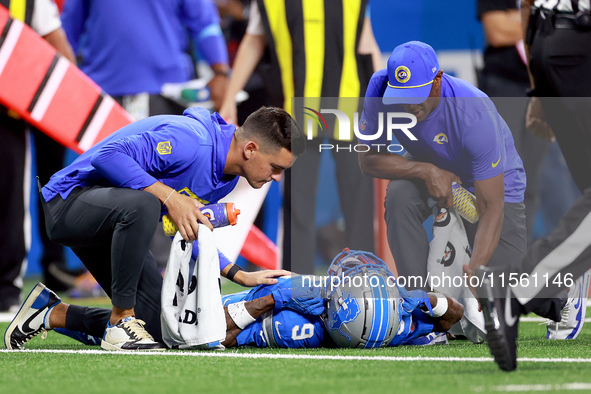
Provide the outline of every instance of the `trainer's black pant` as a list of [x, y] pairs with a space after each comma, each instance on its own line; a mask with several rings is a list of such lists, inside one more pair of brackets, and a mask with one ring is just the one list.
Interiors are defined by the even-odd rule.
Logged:
[[[388, 238], [390, 249], [393, 255], [399, 275], [406, 277], [414, 276], [426, 279], [427, 275], [427, 264], [429, 249], [429, 241], [422, 223], [432, 214], [432, 210], [427, 203], [428, 195], [425, 184], [420, 181], [402, 180], [394, 180], [389, 182], [385, 204], [386, 209], [385, 218], [387, 225]], [[499, 242], [488, 264], [493, 267], [501, 266], [507, 263], [517, 265], [526, 252], [525, 208], [523, 203], [504, 203], [504, 219]], [[469, 244], [473, 246], [477, 228], [477, 224], [471, 224], [463, 219]], [[427, 284], [423, 281], [423, 290], [428, 290]]]
[[[158, 94], [150, 94], [144, 104], [147, 106], [143, 107], [141, 101], [139, 103], [137, 100], [138, 95], [131, 94], [124, 96], [114, 96], [113, 98], [138, 120], [146, 116], [167, 115], [182, 115], [186, 107], [170, 99]], [[162, 226], [158, 226], [153, 237], [150, 250], [154, 256], [158, 266], [162, 268], [166, 266], [171, 244], [169, 237], [165, 235]]]
[[27, 187], [30, 183], [29, 168], [25, 163], [30, 163], [30, 151], [28, 147], [29, 133], [25, 122], [8, 116], [4, 107], [0, 107], [0, 136], [2, 140], [0, 147], [0, 154], [2, 166], [0, 178], [0, 224], [4, 230], [0, 240], [0, 310], [7, 310], [10, 306], [19, 306], [22, 283], [22, 272], [27, 252], [26, 235], [31, 229], [25, 225], [25, 219], [28, 206], [25, 202]]
[[[149, 252], [150, 242], [158, 223], [161, 207], [159, 199], [147, 192], [123, 188], [105, 187], [94, 187], [90, 188], [75, 188], [65, 201], [59, 195], [44, 205], [47, 230], [50, 239], [71, 247], [112, 300], [113, 305], [119, 308], [134, 308], [137, 317], [146, 321], [148, 331], [156, 337], [160, 337], [160, 294], [162, 283], [162, 278], [153, 257]], [[105, 331], [104, 313], [100, 312], [89, 315], [94, 316], [90, 324], [94, 331]], [[82, 330], [78, 327], [68, 326], [68, 328], [90, 333], [88, 329]], [[68, 316], [68, 321], [73, 320]]]
[[572, 29], [554, 29], [550, 19], [545, 19], [535, 35], [531, 50], [531, 70], [536, 84], [536, 92], [541, 98], [547, 121], [552, 128], [575, 181], [582, 192], [591, 186], [591, 97], [591, 76], [589, 72], [591, 68], [591, 30], [585, 32]]
[[[63, 168], [65, 153], [65, 147], [60, 144], [45, 134], [34, 128], [32, 130], [35, 143], [35, 152], [37, 176], [42, 184], [47, 183], [52, 175]], [[43, 254], [40, 262], [45, 272], [51, 263], [61, 263], [65, 262], [64, 251], [64, 247], [49, 239], [45, 230], [45, 219], [43, 214], [42, 203], [41, 199], [38, 200], [39, 223], [39, 231], [40, 239], [43, 245]]]

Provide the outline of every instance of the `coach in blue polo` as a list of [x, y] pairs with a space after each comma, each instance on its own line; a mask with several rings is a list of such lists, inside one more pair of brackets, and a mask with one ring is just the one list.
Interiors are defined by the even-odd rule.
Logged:
[[[426, 232], [422, 224], [432, 212], [427, 202], [430, 196], [441, 207], [452, 207], [452, 182], [457, 182], [476, 195], [480, 220], [474, 224], [464, 221], [469, 242], [473, 249], [469, 267], [472, 271], [481, 265], [519, 264], [526, 249], [525, 207], [523, 202], [526, 178], [521, 159], [516, 151], [510, 130], [489, 98], [470, 83], [443, 73], [433, 49], [425, 43], [413, 41], [396, 47], [388, 60], [387, 68], [376, 72], [369, 83], [358, 131], [365, 136], [359, 141], [370, 146], [369, 151], [361, 153], [359, 159], [362, 170], [366, 175], [390, 180], [385, 203], [389, 246], [395, 259], [399, 275], [426, 277], [429, 246]], [[416, 116], [417, 125], [409, 129], [410, 135], [396, 129], [392, 132], [406, 151], [403, 155], [389, 152], [383, 148], [392, 142], [387, 140], [385, 112], [405, 112]]]

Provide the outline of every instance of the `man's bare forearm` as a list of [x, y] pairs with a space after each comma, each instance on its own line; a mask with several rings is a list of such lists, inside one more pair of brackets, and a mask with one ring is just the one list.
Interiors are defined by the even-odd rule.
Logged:
[[362, 172], [367, 176], [383, 179], [418, 179], [424, 181], [427, 177], [429, 172], [434, 166], [428, 163], [418, 162], [409, 160], [397, 154], [387, 153], [379, 153], [371, 152], [364, 152], [359, 154], [359, 161]]
[[[451, 329], [452, 325], [458, 322], [462, 318], [464, 311], [464, 307], [458, 302], [454, 299], [446, 296], [448, 304], [448, 309], [442, 316], [437, 318], [433, 318], [434, 322], [433, 323], [435, 327], [434, 331], [439, 332], [445, 332]], [[437, 304], [439, 298], [433, 294], [429, 294], [429, 301], [434, 308]]]

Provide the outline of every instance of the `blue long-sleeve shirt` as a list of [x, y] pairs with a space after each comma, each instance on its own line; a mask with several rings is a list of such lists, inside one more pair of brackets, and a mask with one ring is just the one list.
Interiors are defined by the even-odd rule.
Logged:
[[[119, 130], [84, 153], [71, 164], [53, 175], [47, 185], [41, 189], [43, 197], [47, 202], [59, 195], [64, 200], [75, 187], [88, 187], [98, 185], [108, 187], [120, 187], [140, 190], [159, 181], [186, 195], [197, 199], [204, 204], [215, 203], [232, 191], [238, 180], [237, 176], [223, 174], [226, 158], [235, 130], [234, 125], [228, 125], [216, 112], [212, 115], [205, 109], [196, 107], [187, 109], [182, 116], [167, 115], [150, 117], [133, 123]], [[220, 253], [220, 264], [222, 269], [231, 262]]]

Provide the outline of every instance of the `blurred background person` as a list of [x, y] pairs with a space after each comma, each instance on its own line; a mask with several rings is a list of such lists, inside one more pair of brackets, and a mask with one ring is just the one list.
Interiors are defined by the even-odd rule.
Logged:
[[516, 148], [523, 161], [527, 177], [527, 187], [525, 193], [526, 223], [528, 242], [531, 241], [537, 211], [540, 206], [539, 179], [542, 165], [549, 142], [536, 137], [525, 126], [525, 117], [527, 102], [526, 94], [529, 87], [529, 78], [525, 58], [522, 35], [521, 16], [517, 0], [477, 0], [477, 7], [478, 17], [482, 23], [486, 44], [483, 59], [484, 64], [479, 76], [478, 84], [480, 89], [484, 91], [495, 103], [500, 114], [504, 118], [512, 132]]
[[219, 15], [212, 0], [155, 0], [148, 2], [137, 0], [122, 1], [110, 0], [65, 0], [62, 17], [64, 29], [79, 61], [79, 68], [134, 115], [150, 116], [160, 114], [180, 114], [185, 109], [160, 95], [162, 84], [185, 82], [195, 77], [194, 59], [190, 57], [194, 44], [213, 71], [213, 77], [208, 85], [216, 107], [220, 105], [229, 71], [227, 49], [219, 24]]
[[[221, 19], [220, 24], [227, 44], [230, 67], [234, 64], [239, 46], [246, 32], [249, 19], [251, 0], [216, 0]], [[243, 89], [248, 93], [248, 99], [244, 101], [237, 103], [237, 120], [238, 124], [242, 124], [248, 115], [264, 105], [271, 105], [268, 95], [264, 74], [267, 73], [270, 66], [269, 55], [269, 51], [267, 50], [248, 79]]]
[[519, 1], [513, 0], [477, 0], [477, 9], [478, 17], [482, 24], [486, 45], [483, 55], [483, 68], [479, 71], [478, 80], [479, 88], [489, 95], [512, 131], [517, 150], [522, 158], [527, 176], [527, 187], [525, 193], [526, 215], [526, 226], [528, 234], [528, 243], [547, 234], [557, 226], [560, 217], [580, 195], [569, 173], [563, 156], [558, 145], [537, 137], [525, 125], [525, 118], [528, 102], [527, 93], [530, 87], [530, 82], [526, 62]]
[[[248, 27], [237, 53], [232, 75], [220, 113], [228, 122], [237, 122], [235, 96], [245, 85], [268, 47], [271, 54], [271, 65], [265, 76], [271, 104], [283, 106], [290, 113], [293, 97], [317, 98], [322, 97], [362, 97], [372, 72], [380, 68], [381, 54], [374, 37], [365, 1], [343, 1], [327, 0], [320, 2], [280, 1], [255, 1], [251, 2]], [[286, 171], [284, 186], [284, 218], [283, 267], [302, 273], [314, 273], [314, 259], [316, 252], [316, 238], [315, 215], [320, 157], [318, 145], [327, 139], [331, 143], [339, 143], [335, 136], [326, 131], [335, 129], [329, 126], [327, 130], [322, 130], [309, 141], [306, 152], [290, 171]], [[355, 152], [333, 152], [340, 202], [345, 220], [346, 245], [354, 249], [373, 250], [373, 214], [373, 190], [372, 180], [361, 175]], [[298, 265], [294, 267], [290, 261], [296, 261]]]
[[[0, 188], [3, 192], [0, 198], [0, 220], [5, 229], [9, 229], [0, 238], [0, 311], [16, 312], [21, 302], [22, 279], [27, 267], [27, 255], [31, 242], [31, 223], [29, 211], [29, 197], [31, 181], [31, 126], [25, 122], [11, 109], [0, 105], [0, 135], [3, 139], [1, 154], [4, 159], [2, 174], [0, 178]], [[13, 0], [1, 2], [11, 11], [11, 17], [27, 24], [70, 61], [75, 63], [73, 53], [62, 29], [58, 9], [53, 0]], [[63, 147], [35, 130], [38, 171], [40, 178], [47, 180], [54, 168], [60, 168], [63, 163]], [[50, 273], [49, 268], [58, 275], [63, 274], [72, 277], [65, 269], [63, 258], [63, 249], [47, 239], [43, 222], [40, 227], [45, 250], [42, 260], [44, 271], [44, 280], [62, 290], [69, 285]]]
[[[214, 108], [219, 108], [225, 91], [229, 71], [227, 47], [219, 24], [220, 20], [217, 9], [212, 0], [152, 0], [148, 2], [140, 0], [66, 0], [63, 5], [62, 22], [69, 41], [76, 54], [80, 69], [118, 102], [137, 120], [150, 116], [164, 114], [182, 114], [187, 106], [160, 94], [164, 83], [183, 83], [197, 77], [196, 72], [197, 52], [200, 59], [204, 59], [211, 68], [211, 79], [207, 85]], [[160, 267], [166, 266], [170, 244], [160, 225], [153, 240], [152, 250]]]

